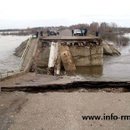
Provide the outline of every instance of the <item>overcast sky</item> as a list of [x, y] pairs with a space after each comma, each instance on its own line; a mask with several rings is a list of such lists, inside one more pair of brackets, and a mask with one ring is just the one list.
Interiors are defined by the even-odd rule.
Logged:
[[109, 22], [114, 22], [118, 24], [120, 26], [125, 26], [130, 27], [130, 0], [0, 0], [0, 29], [7, 28], [23, 28], [37, 26], [50, 26], [69, 25], [81, 23], [90, 23], [94, 21], [97, 22], [104, 22], [102, 21]]

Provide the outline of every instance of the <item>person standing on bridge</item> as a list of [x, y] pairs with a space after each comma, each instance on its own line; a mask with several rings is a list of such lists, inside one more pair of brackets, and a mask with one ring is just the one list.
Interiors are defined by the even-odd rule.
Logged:
[[74, 36], [74, 30], [72, 28], [72, 36]]
[[42, 38], [43, 34], [43, 31], [40, 31], [40, 35]]
[[88, 30], [86, 29], [84, 29], [84, 36], [88, 36], [87, 35]]
[[36, 38], [38, 38], [39, 32], [37, 31], [35, 35], [36, 35]]
[[99, 31], [96, 31], [96, 37], [100, 36], [99, 35]]

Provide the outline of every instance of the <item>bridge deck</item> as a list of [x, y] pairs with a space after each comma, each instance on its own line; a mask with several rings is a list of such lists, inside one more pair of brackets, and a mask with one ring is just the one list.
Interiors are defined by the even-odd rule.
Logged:
[[95, 41], [95, 40], [100, 42], [101, 40], [101, 38], [100, 37], [92, 36], [49, 36], [47, 37], [41, 37], [40, 40], [49, 41]]

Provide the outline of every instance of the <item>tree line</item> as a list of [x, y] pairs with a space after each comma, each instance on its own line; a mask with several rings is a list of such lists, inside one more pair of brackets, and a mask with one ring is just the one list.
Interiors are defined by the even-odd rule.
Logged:
[[96, 35], [95, 34], [95, 32], [98, 31], [100, 36], [102, 39], [112, 41], [120, 45], [120, 44], [123, 45], [127, 45], [129, 42], [129, 38], [124, 37], [123, 34], [128, 33], [130, 33], [130, 28], [126, 27], [117, 27], [119, 26], [115, 23], [110, 23], [104, 22], [100, 23], [96, 22], [93, 22], [89, 24], [85, 23], [86, 24], [79, 24], [68, 26], [59, 26], [55, 27], [57, 26], [45, 27], [38, 27], [23, 29], [12, 29], [0, 30], [1, 33], [2, 31], [4, 35], [5, 33], [3, 32], [8, 31], [12, 32], [13, 35], [13, 30], [15, 31], [19, 31], [18, 35], [26, 35], [35, 34], [35, 32], [40, 30], [41, 31], [42, 29], [43, 33], [46, 33], [48, 29], [53, 28], [54, 28], [60, 31], [66, 29], [86, 29], [88, 30], [88, 34]]

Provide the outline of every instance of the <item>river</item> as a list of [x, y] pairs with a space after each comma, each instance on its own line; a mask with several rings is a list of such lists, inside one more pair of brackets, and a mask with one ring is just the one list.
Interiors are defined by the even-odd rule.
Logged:
[[[103, 67], [99, 66], [95, 67], [88, 67], [82, 68], [78, 68], [78, 75], [81, 77], [86, 79], [87, 80], [98, 81], [96, 80], [103, 81], [130, 81], [130, 42], [129, 45], [124, 47], [120, 47], [119, 49], [121, 53], [121, 56], [104, 56], [104, 63]], [[125, 36], [130, 38], [130, 34], [125, 34]]]
[[[130, 81], [130, 45], [125, 47], [120, 48], [121, 54], [122, 52], [121, 56], [104, 56], [104, 63], [103, 67], [98, 66], [96, 67], [87, 67], [77, 68], [78, 70], [78, 74], [76, 74], [82, 78], [84, 78], [87, 80], [106, 80], [123, 81]], [[28, 38], [28, 36], [0, 36], [0, 73], [4, 73], [11, 70], [15, 70], [19, 69], [21, 59], [13, 55], [15, 48], [20, 45], [20, 43]], [[125, 35], [128, 37], [130, 37], [130, 35]]]
[[20, 65], [20, 58], [13, 55], [14, 52], [16, 47], [18, 47], [22, 42], [23, 41], [27, 39], [29, 37], [27, 36], [1, 36], [0, 34], [0, 73], [6, 73], [7, 71], [18, 70]]

